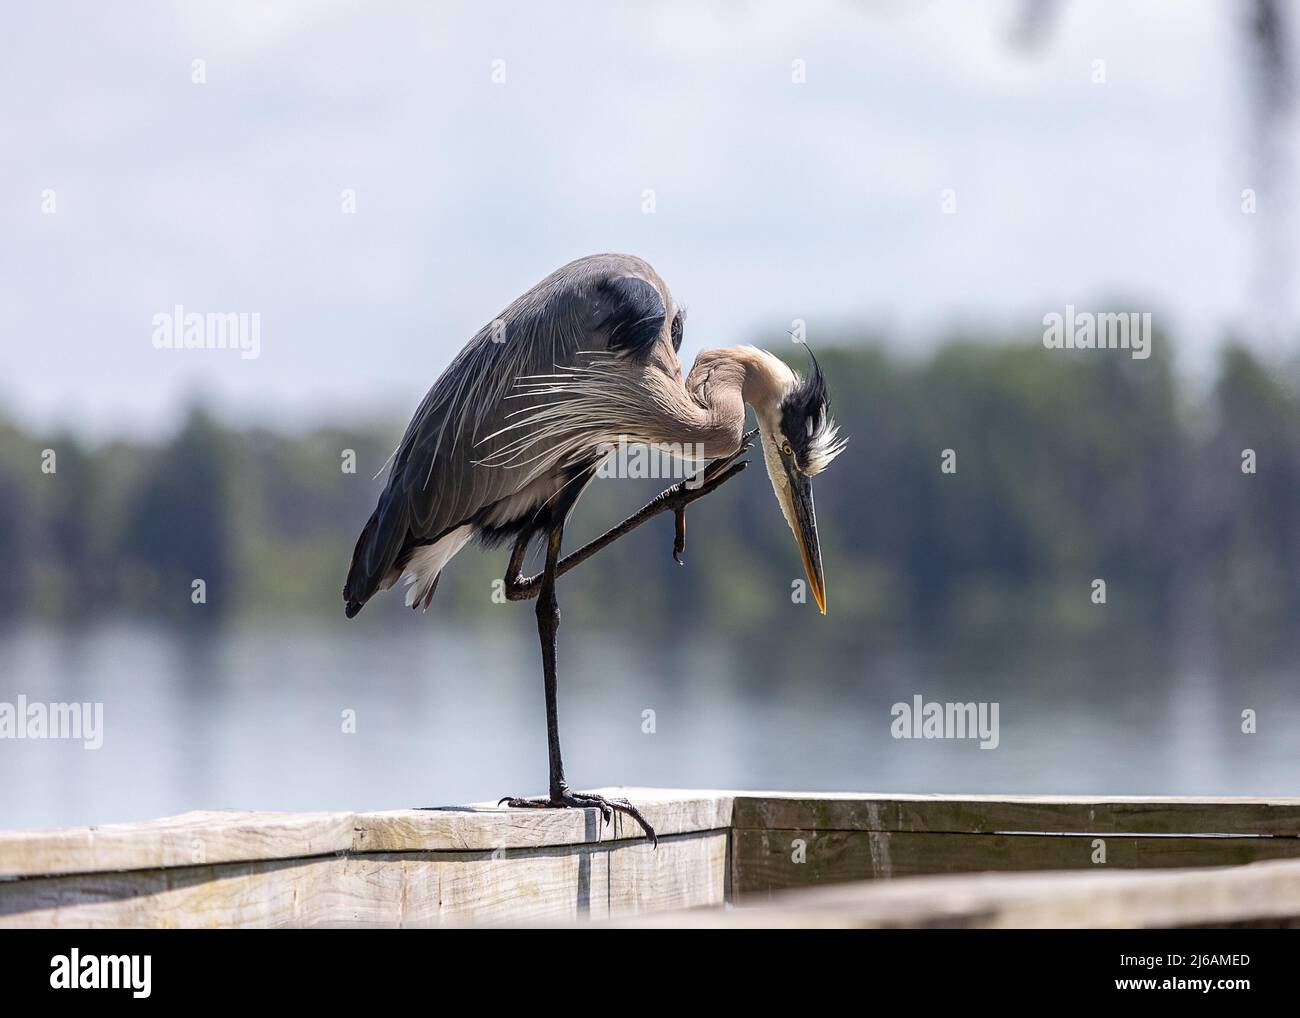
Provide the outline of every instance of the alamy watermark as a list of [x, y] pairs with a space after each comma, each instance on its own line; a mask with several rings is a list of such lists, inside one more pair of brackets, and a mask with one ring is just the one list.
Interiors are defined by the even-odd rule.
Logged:
[[913, 696], [912, 703], [898, 702], [891, 707], [891, 736], [896, 739], [979, 739], [980, 749], [995, 749], [999, 744], [999, 714], [1000, 706], [998, 702], [926, 702], [921, 694]]
[[698, 443], [648, 445], [630, 441], [622, 435], [617, 443], [600, 443], [596, 451], [604, 457], [595, 476], [605, 478], [664, 479], [685, 480], [686, 488], [699, 488], [703, 483], [702, 463], [705, 459], [703, 445]]
[[29, 702], [25, 694], [19, 694], [15, 702], [0, 702], [0, 739], [57, 739], [82, 740], [84, 749], [97, 750], [103, 745], [103, 703], [48, 703], [35, 701]]
[[109, 955], [83, 954], [74, 946], [68, 954], [55, 954], [50, 961], [51, 972], [49, 984], [52, 989], [92, 989], [131, 990], [133, 998], [148, 998], [151, 993], [151, 955]]
[[1146, 360], [1151, 354], [1151, 312], [1078, 312], [1073, 304], [1066, 304], [1065, 313], [1049, 312], [1043, 318], [1043, 344], [1048, 349], [1129, 349], [1134, 360]]
[[260, 312], [202, 312], [187, 311], [178, 303], [169, 311], [157, 312], [152, 319], [152, 344], [155, 349], [182, 350], [239, 350], [241, 359], [250, 360], [260, 357]]

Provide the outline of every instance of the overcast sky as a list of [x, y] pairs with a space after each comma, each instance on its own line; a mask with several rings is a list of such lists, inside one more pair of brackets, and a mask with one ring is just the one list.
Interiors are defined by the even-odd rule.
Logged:
[[[0, 298], [6, 369], [0, 377], [0, 413], [39, 426], [70, 425], [95, 435], [169, 433], [181, 409], [200, 391], [237, 421], [307, 423], [388, 409], [403, 419], [461, 344], [522, 290], [573, 257], [604, 250], [632, 251], [651, 260], [689, 312], [685, 353], [746, 340], [780, 346], [793, 318], [806, 319], [813, 344], [847, 322], [871, 324], [901, 348], [921, 351], [955, 322], [1036, 333], [1046, 312], [1065, 306], [1148, 311], [1179, 339], [1181, 364], [1203, 371], [1225, 328], [1258, 314], [1258, 232], [1277, 220], [1281, 196], [1261, 196], [1258, 215], [1241, 214], [1241, 189], [1254, 186], [1240, 5], [1227, 0], [1063, 3], [1039, 46], [1027, 53], [1012, 40], [1020, 2], [653, 3], [629, 2], [428, 4], [55, 3], [9, 6], [0, 60]], [[159, 351], [151, 344], [152, 316], [181, 303], [187, 310], [260, 313], [261, 355], [251, 361], [223, 351]], [[956, 191], [956, 215], [941, 211], [943, 190]], [[356, 192], [356, 214], [341, 212], [343, 190]], [[206, 84], [193, 83], [193, 60], [204, 60]], [[806, 62], [806, 83], [792, 82], [794, 60]], [[1291, 233], [1277, 265], [1294, 266]], [[1105, 84], [1094, 83], [1095, 60], [1105, 60]]]

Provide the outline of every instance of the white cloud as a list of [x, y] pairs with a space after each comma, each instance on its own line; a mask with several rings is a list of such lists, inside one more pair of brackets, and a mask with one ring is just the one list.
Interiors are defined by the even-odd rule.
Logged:
[[[26, 40], [0, 68], [0, 191], [4, 220], [0, 295], [14, 355], [6, 401], [34, 419], [148, 427], [165, 420], [196, 386], [231, 404], [285, 416], [318, 405], [361, 405], [381, 393], [404, 415], [471, 332], [557, 264], [591, 250], [629, 249], [651, 257], [692, 312], [688, 349], [782, 333], [791, 317], [896, 323], [906, 343], [961, 316], [1014, 327], [1058, 304], [1129, 293], [1166, 310], [1195, 360], [1207, 358], [1221, 325], [1249, 310], [1253, 223], [1236, 210], [1247, 169], [1236, 15], [1225, 3], [1064, 3], [1041, 49], [1023, 54], [1010, 41], [1018, 3], [841, 3], [412, 4], [404, 7], [304, 4], [27, 8], [12, 13], [11, 37]], [[264, 312], [264, 357], [253, 365], [163, 361], [138, 345], [150, 313], [173, 302]], [[59, 215], [38, 214], [43, 187], [59, 189]], [[939, 214], [939, 190], [957, 190], [959, 215]], [[357, 189], [358, 215], [338, 213], [341, 188]], [[190, 84], [190, 59], [208, 59], [208, 85]], [[808, 84], [790, 83], [790, 60], [808, 61]], [[1107, 85], [1090, 83], [1092, 58], [1107, 59]], [[507, 60], [507, 85], [490, 83], [490, 60]], [[657, 215], [640, 214], [640, 192], [657, 189]]]

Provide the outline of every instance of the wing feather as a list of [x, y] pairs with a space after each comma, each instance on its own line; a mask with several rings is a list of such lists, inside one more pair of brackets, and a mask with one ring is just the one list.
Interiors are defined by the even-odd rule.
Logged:
[[[436, 541], [459, 526], [490, 519], [492, 528], [500, 531], [504, 505], [521, 520], [529, 511], [529, 499], [520, 496], [537, 491], [539, 505], [572, 475], [565, 470], [575, 442], [574, 426], [548, 427], [547, 414], [565, 415], [551, 391], [558, 382], [541, 383], [540, 378], [562, 379], [600, 363], [604, 370], [638, 370], [664, 344], [675, 365], [671, 333], [672, 299], [661, 279], [645, 261], [628, 255], [597, 255], [565, 265], [515, 301], [468, 342], [421, 401], [394, 455], [384, 491], [355, 548], [343, 594], [350, 618], [376, 591], [390, 586], [415, 550]], [[553, 473], [555, 485], [538, 484]]]

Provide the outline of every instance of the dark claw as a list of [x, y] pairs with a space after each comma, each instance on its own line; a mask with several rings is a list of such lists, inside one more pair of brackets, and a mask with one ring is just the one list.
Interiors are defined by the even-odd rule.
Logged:
[[571, 797], [580, 805], [585, 808], [594, 808], [599, 810], [604, 824], [608, 826], [613, 818], [613, 811], [608, 802], [600, 797], [580, 794], [575, 794]]
[[739, 447], [730, 455], [710, 461], [704, 468], [703, 482], [707, 484], [715, 478], [729, 465], [752, 448], [752, 442], [759, 430], [755, 428], [743, 435]]
[[678, 565], [685, 565], [680, 556], [684, 549], [685, 544], [686, 522], [684, 509], [679, 509], [675, 511], [675, 539], [673, 551], [673, 557]]
[[530, 799], [506, 796], [498, 801], [498, 807], [502, 805], [507, 805], [511, 808], [532, 808], [536, 809], [545, 808], [551, 808], [553, 804], [547, 799]]
[[498, 801], [498, 806], [507, 804], [512, 808], [567, 808], [598, 809], [606, 826], [613, 821], [615, 813], [623, 813], [635, 820], [642, 829], [653, 847], [657, 849], [657, 835], [638, 809], [626, 799], [610, 799], [590, 793], [572, 793], [565, 790], [557, 799], [547, 798], [526, 799], [507, 796]]

